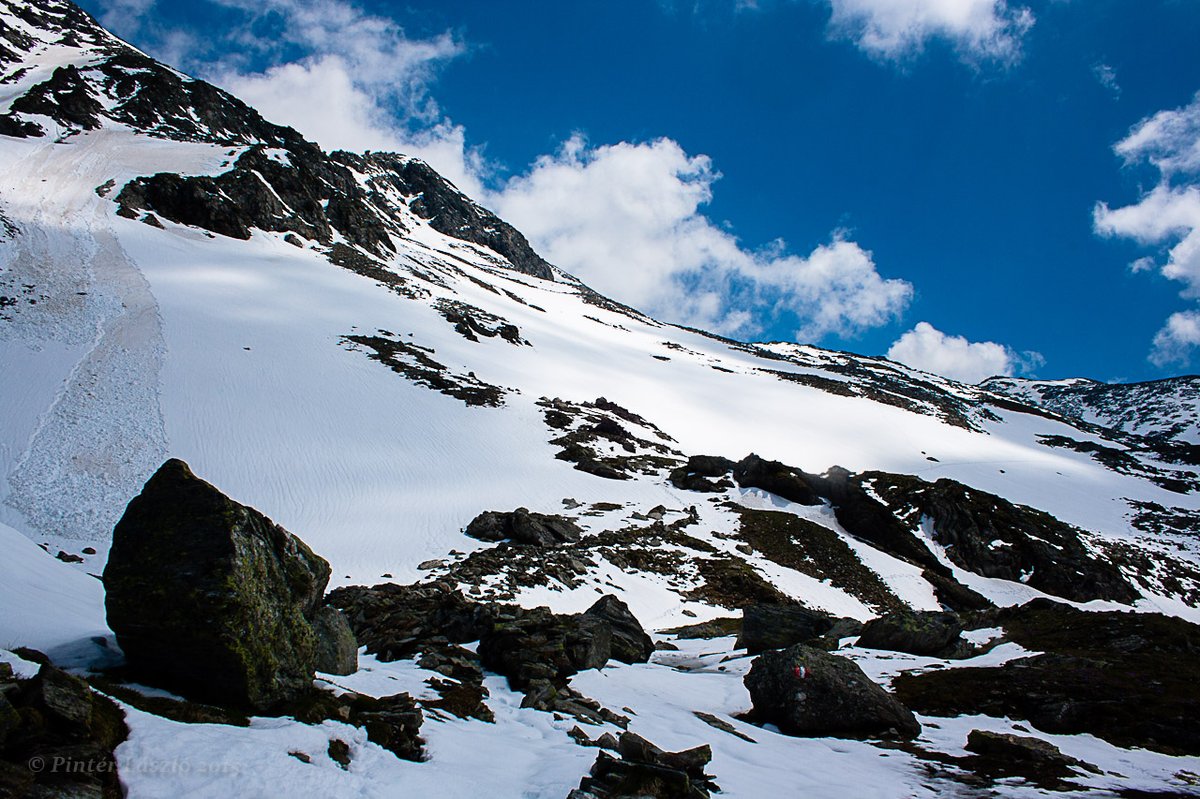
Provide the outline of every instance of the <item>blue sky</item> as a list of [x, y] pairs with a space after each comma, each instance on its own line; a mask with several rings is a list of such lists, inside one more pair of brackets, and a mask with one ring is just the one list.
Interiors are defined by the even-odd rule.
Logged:
[[529, 3], [353, 0], [84, 0], [81, 5], [151, 54], [224, 86], [328, 147], [400, 149], [420, 155], [526, 232], [547, 257], [604, 291], [660, 316], [747, 338], [797, 340], [897, 359], [971, 381], [993, 372], [1138, 380], [1189, 372], [1200, 346], [1200, 3], [1189, 0], [734, 0]]

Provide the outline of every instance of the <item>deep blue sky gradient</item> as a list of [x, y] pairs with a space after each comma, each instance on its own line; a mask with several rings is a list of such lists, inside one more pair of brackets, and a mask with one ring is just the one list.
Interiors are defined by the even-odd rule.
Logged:
[[[723, 176], [705, 213], [754, 249], [782, 237], [796, 253], [805, 254], [839, 228], [872, 253], [882, 275], [910, 280], [917, 294], [903, 319], [850, 340], [831, 336], [822, 345], [878, 355], [918, 321], [927, 321], [944, 332], [1040, 352], [1047, 359], [1038, 376], [1137, 380], [1168, 375], [1145, 360], [1153, 337], [1171, 312], [1189, 307], [1176, 285], [1151, 272], [1131, 274], [1127, 263], [1150, 252], [1125, 241], [1099, 239], [1091, 229], [1094, 203], [1130, 204], [1157, 181], [1152, 169], [1124, 168], [1110, 148], [1138, 121], [1159, 110], [1186, 105], [1200, 88], [1200, 2], [1187, 0], [1027, 0], [1037, 17], [1015, 66], [965, 65], [948, 45], [931, 41], [924, 53], [899, 65], [878, 62], [826, 32], [828, 6], [811, 0], [763, 0], [755, 11], [734, 12], [733, 3], [579, 2], [361, 1], [365, 9], [395, 18], [413, 38], [453, 30], [470, 52], [446, 65], [431, 91], [441, 107], [501, 170], [514, 175], [578, 130], [594, 145], [671, 137], [691, 155], [707, 154]], [[159, 2], [164, 22], [199, 30], [228, 23], [228, 13], [207, 2]], [[1101, 85], [1093, 70], [1102, 62], [1115, 69], [1120, 95]], [[785, 320], [765, 338], [788, 338]], [[83, 0], [88, 11], [102, 11], [101, 0]]]

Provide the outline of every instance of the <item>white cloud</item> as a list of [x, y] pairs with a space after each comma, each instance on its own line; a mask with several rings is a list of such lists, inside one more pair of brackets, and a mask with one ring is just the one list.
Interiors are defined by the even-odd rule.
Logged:
[[1146, 160], [1158, 168], [1167, 180], [1176, 175], [1200, 173], [1200, 91], [1188, 105], [1178, 109], [1161, 111], [1142, 121], [1132, 129], [1129, 135], [1114, 146], [1114, 150], [1129, 163]]
[[[1114, 209], [1102, 201], [1094, 208], [1094, 228], [1099, 235], [1132, 239], [1145, 246], [1159, 248], [1162, 261], [1148, 256], [1139, 258], [1130, 266], [1136, 273], [1156, 269], [1165, 277], [1185, 284], [1180, 296], [1190, 299], [1200, 299], [1200, 180], [1200, 96], [1199, 92], [1188, 106], [1157, 113], [1135, 126], [1128, 135], [1113, 147], [1128, 165], [1144, 161], [1153, 165], [1160, 173], [1158, 184], [1135, 203]], [[1200, 314], [1196, 310], [1174, 313], [1155, 337], [1149, 359], [1161, 368], [1172, 363], [1187, 364], [1191, 348], [1200, 345], [1197, 324]]]
[[993, 376], [1007, 376], [1033, 370], [1045, 363], [1043, 357], [1037, 352], [1018, 353], [1006, 346], [995, 342], [970, 342], [965, 337], [947, 335], [926, 322], [920, 322], [911, 330], [903, 334], [888, 350], [887, 357], [914, 368], [948, 377], [961, 382], [974, 384]]
[[840, 234], [805, 257], [787, 253], [782, 243], [757, 253], [743, 248], [732, 234], [714, 224], [699, 209], [712, 199], [712, 186], [719, 177], [707, 156], [690, 156], [672, 139], [591, 147], [581, 136], [574, 136], [555, 154], [540, 157], [527, 174], [515, 178], [487, 200], [502, 216], [526, 233], [543, 255], [601, 291], [661, 317], [728, 333], [751, 335], [765, 323], [794, 313], [799, 319], [795, 336], [810, 341], [831, 333], [849, 335], [890, 321], [902, 312], [911, 300], [912, 288], [906, 281], [881, 278], [869, 253]]
[[1099, 63], [1093, 66], [1093, 74], [1102, 87], [1108, 90], [1115, 98], [1119, 98], [1121, 94], [1121, 87], [1119, 83], [1116, 71], [1112, 66], [1105, 63]]
[[896, 61], [920, 53], [930, 39], [948, 40], [968, 61], [991, 60], [1011, 62], [1020, 56], [1022, 38], [1034, 23], [1034, 16], [1027, 7], [1009, 5], [1007, 0], [827, 0], [832, 10], [829, 27], [835, 35], [852, 39], [860, 49], [878, 58]]
[[1149, 357], [1152, 362], [1161, 367], [1176, 363], [1187, 365], [1190, 361], [1191, 350], [1200, 344], [1200, 312], [1193, 310], [1174, 313], [1170, 316], [1164, 326], [1156, 335], [1153, 342], [1153, 348]]

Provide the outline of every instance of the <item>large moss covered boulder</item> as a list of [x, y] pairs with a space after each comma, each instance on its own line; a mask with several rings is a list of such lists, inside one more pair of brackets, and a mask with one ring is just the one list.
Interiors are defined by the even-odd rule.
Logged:
[[320, 605], [331, 567], [297, 538], [257, 511], [232, 500], [210, 484], [196, 477], [184, 462], [174, 459], [165, 462], [130, 503], [116, 527], [104, 577], [108, 622], [133, 669], [144, 681], [169, 688], [200, 701], [261, 711], [297, 696], [311, 685], [318, 656], [318, 641], [310, 621]]

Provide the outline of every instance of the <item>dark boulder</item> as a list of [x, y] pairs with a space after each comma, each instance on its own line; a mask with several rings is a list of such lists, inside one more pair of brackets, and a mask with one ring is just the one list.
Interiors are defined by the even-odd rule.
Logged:
[[920, 725], [910, 711], [878, 685], [871, 681], [853, 661], [809, 646], [797, 645], [785, 650], [768, 652], [756, 657], [744, 681], [753, 702], [752, 719], [758, 722], [775, 724], [784, 733], [796, 736], [870, 738], [913, 738], [920, 734]]
[[464, 531], [467, 536], [481, 541], [494, 542], [509, 540], [515, 543], [533, 546], [547, 547], [579, 541], [581, 530], [574, 521], [564, 516], [534, 513], [523, 507], [510, 512], [485, 511], [470, 522]]
[[343, 611], [360, 644], [384, 662], [410, 658], [428, 649], [428, 642], [437, 638], [441, 643], [461, 644], [478, 640], [493, 627], [494, 617], [507, 606], [477, 603], [467, 599], [458, 591], [443, 583], [434, 583], [411, 585], [383, 584], [372, 587], [343, 587], [330, 592], [328, 602]]
[[583, 778], [579, 788], [570, 793], [568, 799], [625, 799], [631, 797], [642, 799], [704, 799], [717, 789], [711, 777], [703, 771], [712, 758], [711, 747], [705, 745], [679, 752], [666, 752], [650, 742], [633, 733], [624, 732], [618, 742], [619, 759], [605, 752], [600, 752], [589, 776]]
[[900, 611], [870, 620], [864, 625], [858, 640], [858, 646], [867, 648], [894, 651], [924, 656], [953, 657], [966, 655], [971, 647], [961, 638], [962, 625], [955, 614], [938, 612]]
[[611, 657], [625, 663], [646, 663], [655, 649], [654, 643], [625, 603], [614, 595], [605, 595], [588, 609], [585, 614], [602, 619], [608, 623], [612, 630], [611, 643]]
[[757, 604], [744, 607], [740, 634], [736, 646], [746, 649], [748, 653], [755, 654], [769, 650], [786, 648], [801, 643], [806, 643], [829, 632], [834, 627], [834, 619], [827, 614], [796, 605], [773, 605]]
[[738, 484], [744, 488], [758, 488], [769, 492], [789, 501], [804, 505], [819, 505], [822, 501], [813, 476], [776, 461], [768, 461], [754, 454], [751, 454], [733, 466], [733, 475]]
[[317, 638], [308, 617], [317, 609], [330, 573], [329, 565], [297, 538], [254, 509], [238, 504], [192, 473], [184, 462], [172, 459], [163, 464], [131, 502], [116, 527], [104, 577], [108, 621], [133, 671], [146, 681], [213, 704], [263, 711], [306, 690], [311, 684], [317, 660]]
[[690, 456], [686, 464], [671, 471], [669, 478], [674, 486], [683, 490], [713, 493], [720, 492], [733, 487], [733, 483], [725, 476], [735, 468], [735, 462], [719, 456]]
[[353, 674], [358, 669], [357, 658], [358, 643], [350, 626], [344, 615], [336, 608], [326, 605], [317, 609], [313, 615], [311, 621], [317, 644], [315, 669], [320, 672], [339, 675]]
[[971, 730], [965, 748], [974, 755], [965, 763], [975, 772], [991, 778], [1020, 777], [1031, 781], [1044, 788], [1061, 790], [1070, 787], [1064, 781], [1078, 775], [1078, 769], [1099, 773], [1096, 767], [1068, 756], [1051, 743], [1038, 738], [999, 733], [981, 730]]
[[[99, 799], [118, 799], [123, 796], [113, 750], [129, 735], [124, 714], [114, 702], [92, 690], [85, 681], [49, 665], [43, 665], [32, 679], [15, 680], [10, 670], [0, 673], [0, 797], [95, 797]], [[31, 764], [40, 760], [44, 769], [30, 768]]]
[[402, 759], [417, 761], [422, 759], [423, 740], [419, 734], [423, 719], [422, 712], [410, 695], [404, 693], [380, 698], [357, 694], [350, 704], [349, 723], [365, 728], [370, 740], [395, 754]]
[[513, 689], [523, 690], [532, 680], [562, 681], [580, 671], [603, 667], [612, 655], [612, 626], [602, 618], [585, 614], [562, 616], [551, 613], [546, 607], [532, 610], [500, 613], [495, 620], [492, 629], [481, 637], [478, 652], [484, 667], [506, 676]]

